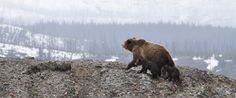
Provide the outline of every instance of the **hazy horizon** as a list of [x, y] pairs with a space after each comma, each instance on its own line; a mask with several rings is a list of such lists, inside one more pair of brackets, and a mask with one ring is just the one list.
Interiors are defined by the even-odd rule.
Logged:
[[5, 23], [28, 24], [32, 24], [41, 22], [45, 22], [56, 21], [60, 23], [64, 22], [69, 23], [74, 22], [91, 23], [96, 23], [100, 24], [107, 23], [116, 23], [120, 24], [131, 23], [165, 23], [186, 24], [203, 25], [207, 25], [225, 27], [231, 27], [236, 28], [236, 11], [236, 2], [233, 0], [219, 0], [215, 1], [209, 0], [181, 0], [177, 1], [169, 0], [129, 0], [131, 1], [123, 0], [66, 0], [36, 0], [38, 1], [30, 0], [0, 0], [0, 20]]

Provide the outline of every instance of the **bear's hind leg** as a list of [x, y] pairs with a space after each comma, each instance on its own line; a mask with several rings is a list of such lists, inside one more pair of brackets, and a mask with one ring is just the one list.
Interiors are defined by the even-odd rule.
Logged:
[[158, 77], [157, 73], [152, 73], [152, 79], [158, 79]]

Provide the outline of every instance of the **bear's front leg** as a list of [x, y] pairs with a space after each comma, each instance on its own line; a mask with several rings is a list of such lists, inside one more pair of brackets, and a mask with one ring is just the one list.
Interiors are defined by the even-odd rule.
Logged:
[[135, 67], [135, 61], [133, 59], [128, 65], [126, 69], [127, 70], [133, 67], [134, 65]]
[[142, 68], [139, 72], [138, 70], [138, 73], [142, 73], [146, 74], [147, 73], [147, 69], [146, 65], [143, 65], [142, 63]]
[[126, 69], [127, 70], [135, 66], [136, 66], [135, 63], [138, 59], [138, 55], [133, 54], [133, 59], [128, 65]]

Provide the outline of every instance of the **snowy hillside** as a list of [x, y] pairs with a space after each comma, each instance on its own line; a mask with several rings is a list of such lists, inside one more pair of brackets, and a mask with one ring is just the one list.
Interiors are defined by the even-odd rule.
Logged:
[[63, 49], [65, 47], [65, 43], [63, 42], [68, 41], [68, 40], [64, 38], [64, 39], [58, 37], [54, 37], [46, 35], [40, 34], [34, 34], [31, 32], [20, 27], [12, 26], [13, 25], [0, 24], [0, 42], [5, 43], [15, 44], [20, 45], [31, 47], [44, 48], [52, 48]]
[[[73, 42], [76, 43], [75, 40], [49, 36], [47, 35], [39, 34], [35, 34], [22, 28], [14, 26], [4, 24], [0, 24], [0, 57], [17, 57], [21, 58], [26, 57], [34, 57], [42, 59], [52, 59], [56, 60], [63, 59], [77, 59], [89, 57], [93, 56], [89, 55], [83, 51], [78, 51], [83, 49], [84, 48], [76, 50], [76, 45], [74, 44], [69, 44]], [[72, 52], [67, 52], [70, 51]]]
[[9, 44], [6, 44], [0, 43], [0, 57], [16, 57], [20, 58], [29, 57], [35, 57], [40, 59], [44, 59], [49, 58], [55, 60], [62, 60], [75, 59], [79, 59], [88, 57], [92, 57], [91, 56], [85, 53], [77, 53], [62, 51], [58, 50], [44, 49], [32, 48], [21, 46]]

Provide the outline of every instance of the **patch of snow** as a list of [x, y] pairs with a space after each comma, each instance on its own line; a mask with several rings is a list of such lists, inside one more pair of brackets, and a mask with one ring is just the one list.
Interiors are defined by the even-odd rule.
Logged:
[[174, 61], [178, 61], [180, 59], [176, 58], [173, 58]]
[[[20, 58], [29, 57], [38, 57], [39, 55], [40, 49], [36, 48], [32, 48], [23, 46], [8, 44], [0, 43], [0, 57], [8, 57], [6, 56], [10, 54], [8, 53], [12, 53], [12, 55], [13, 55]], [[50, 55], [50, 58], [56, 60], [61, 60], [76, 59], [80, 59], [84, 57], [85, 58], [91, 57], [93, 56], [87, 53], [76, 53], [64, 51], [56, 50], [46, 49], [42, 49], [43, 54]], [[118, 57], [112, 57], [112, 59], [118, 59]]]
[[221, 57], [224, 55], [220, 54], [217, 56]]
[[220, 72], [222, 70], [219, 69], [217, 70], [216, 71], [216, 72]]
[[68, 58], [70, 57], [70, 54], [67, 54], [67, 53], [63, 51], [49, 50], [51, 52], [49, 53], [54, 53], [52, 54], [51, 55], [51, 58], [59, 59]]
[[72, 59], [73, 60], [77, 59], [81, 59], [82, 58], [82, 54], [72, 54], [71, 60]]
[[[39, 46], [48, 47], [50, 45], [55, 45], [59, 48], [63, 48], [65, 45], [64, 41], [69, 39], [64, 38], [51, 36], [42, 34], [36, 34], [24, 29], [20, 27], [9, 25], [4, 24], [0, 24], [0, 29], [1, 27], [3, 31], [0, 31], [1, 35], [2, 35], [1, 37], [4, 41], [10, 43], [8, 42], [15, 44], [22, 46], [22, 45], [25, 46], [32, 46], [30, 47], [37, 45], [35, 46]], [[18, 42], [16, 42], [18, 38], [18, 36], [22, 36], [26, 37], [25, 39]], [[9, 40], [10, 39], [12, 40]]]
[[19, 54], [16, 54], [15, 56], [21, 59], [22, 59], [24, 58], [25, 57]]
[[27, 31], [25, 35], [26, 37], [31, 39], [32, 35], [32, 33], [28, 31]]
[[71, 60], [85, 58], [92, 57], [94, 56], [87, 53], [77, 53], [64, 51], [56, 50], [46, 50], [45, 48], [44, 52], [46, 53], [50, 53], [50, 57], [55, 60], [66, 60], [70, 59]]
[[7, 57], [4, 55], [0, 54], [0, 57]]
[[115, 62], [118, 58], [119, 60], [119, 57], [113, 56], [109, 59], [104, 60], [107, 62]]
[[20, 46], [16, 45], [6, 44], [0, 43], [0, 49], [2, 50], [2, 54], [6, 55], [10, 52], [8, 51], [12, 51], [12, 50], [16, 52], [26, 54], [26, 56], [34, 57], [38, 56], [38, 49], [25, 47], [24, 46]]
[[218, 66], [219, 62], [215, 57], [214, 53], [209, 59], [204, 60], [204, 62], [208, 64], [207, 69], [212, 71], [214, 68], [214, 67]]
[[50, 41], [51, 38], [47, 36], [40, 34], [34, 34], [33, 37], [33, 39], [35, 39], [37, 43], [46, 44], [50, 43], [47, 41]]
[[191, 59], [196, 61], [197, 60], [202, 60], [204, 59], [199, 56], [197, 56], [199, 57], [195, 56]]
[[42, 53], [48, 54], [50, 52], [48, 51], [50, 50], [46, 49], [41, 50], [44, 52]]
[[83, 53], [83, 57], [85, 58], [94, 57], [94, 55], [91, 55], [87, 53]]
[[64, 43], [62, 39], [63, 38], [58, 38], [60, 37], [56, 38], [57, 41], [59, 45], [60, 46], [64, 45]]
[[231, 60], [223, 60], [228, 63], [233, 61]]

